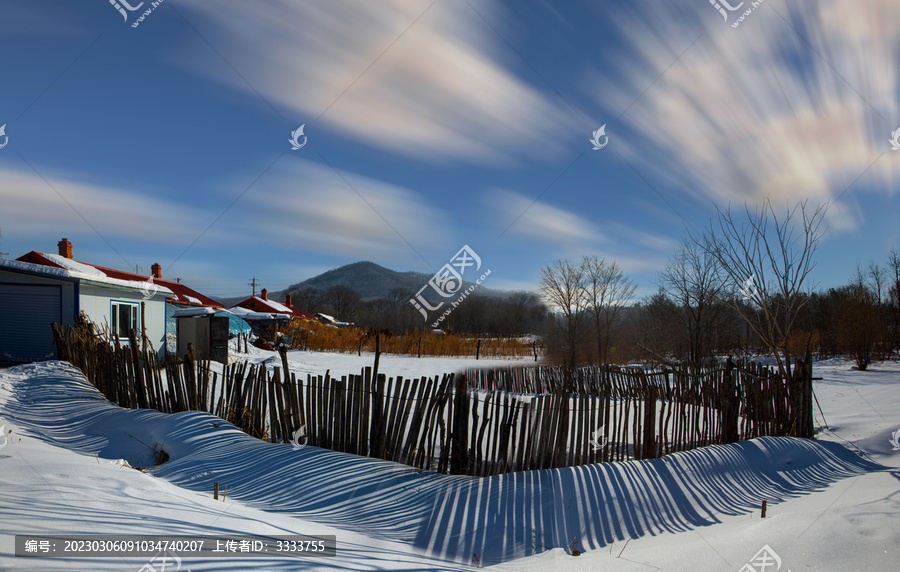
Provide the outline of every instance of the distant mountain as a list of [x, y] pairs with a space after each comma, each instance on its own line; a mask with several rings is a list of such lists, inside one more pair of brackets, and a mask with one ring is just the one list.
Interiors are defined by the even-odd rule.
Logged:
[[[414, 296], [434, 275], [411, 271], [398, 272], [368, 261], [362, 261], [340, 267], [292, 285], [280, 291], [269, 291], [268, 296], [271, 300], [282, 301], [287, 293], [310, 288], [323, 292], [336, 285], [342, 285], [357, 291], [364, 301], [388, 297], [391, 291], [399, 288]], [[480, 285], [473, 293], [484, 296], [506, 296], [508, 291], [490, 289]], [[226, 307], [242, 301], [249, 297], [249, 292], [247, 296], [217, 299]], [[428, 294], [429, 287], [425, 294], [427, 299], [432, 300], [436, 297]], [[464, 281], [463, 289], [475, 283]], [[473, 278], [477, 275], [472, 273]]]
[[[290, 286], [278, 295], [311, 287], [321, 292], [323, 292], [336, 285], [343, 285], [358, 292], [364, 301], [387, 297], [394, 289], [407, 290], [412, 296], [431, 279], [433, 275], [413, 271], [398, 272], [368, 261], [362, 261], [343, 266]], [[480, 285], [475, 292], [484, 296], [502, 296], [508, 293], [504, 291], [488, 289]], [[464, 281], [464, 288], [473, 284], [472, 282]]]
[[227, 298], [219, 297], [213, 297], [213, 299], [221, 304], [226, 308], [230, 307], [245, 300], [250, 297], [250, 292], [245, 296], [231, 297]]

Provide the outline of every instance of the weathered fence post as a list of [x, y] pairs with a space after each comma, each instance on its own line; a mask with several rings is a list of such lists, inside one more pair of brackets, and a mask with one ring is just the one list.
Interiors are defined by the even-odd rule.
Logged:
[[455, 379], [455, 391], [451, 413], [451, 454], [449, 470], [449, 474], [465, 474], [468, 466], [468, 434], [469, 412], [466, 376], [461, 376]]
[[736, 386], [734, 376], [735, 365], [729, 355], [726, 362], [720, 389], [720, 401], [722, 409], [722, 442], [726, 444], [739, 441], [738, 422], [738, 401], [736, 393]]
[[[146, 304], [143, 300], [140, 304], [141, 320], [142, 352], [146, 353], [148, 348], [147, 344], [148, 342], [148, 338], [146, 333], [146, 329], [145, 308]], [[135, 350], [137, 348], [132, 348]]]
[[807, 351], [805, 358], [794, 370], [793, 391], [796, 397], [793, 401], [793, 405], [798, 409], [793, 414], [797, 424], [797, 437], [811, 439], [814, 435], [812, 384], [812, 358], [811, 351]]
[[[382, 374], [372, 379], [372, 420], [370, 428], [370, 446], [369, 457], [383, 458], [384, 436], [384, 421], [383, 417], [385, 376]], [[370, 376], [370, 369], [366, 367], [366, 378]]]
[[373, 378], [377, 379], [381, 352], [380, 339], [380, 334], [376, 334], [375, 341], [375, 355], [373, 371]]
[[810, 439], [814, 437], [815, 430], [813, 412], [813, 359], [811, 350], [808, 350], [806, 357], [805, 378], [805, 390], [807, 422], [807, 433], [806, 437]]
[[657, 458], [657, 441], [655, 419], [656, 419], [657, 397], [658, 390], [654, 385], [648, 385], [644, 405], [643, 449], [641, 459]]

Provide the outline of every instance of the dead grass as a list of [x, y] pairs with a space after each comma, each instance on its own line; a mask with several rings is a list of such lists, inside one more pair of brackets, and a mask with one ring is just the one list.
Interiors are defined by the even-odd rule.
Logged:
[[[498, 357], [533, 357], [532, 345], [515, 338], [481, 338], [451, 334], [436, 334], [428, 332], [414, 332], [401, 335], [380, 335], [380, 348], [382, 353], [405, 355], [438, 356], [475, 356], [477, 351], [481, 357], [489, 358]], [[291, 339], [291, 349], [339, 352], [349, 353], [363, 351], [374, 352], [376, 344], [375, 335], [367, 336], [365, 331], [352, 327], [334, 327], [315, 322], [297, 321], [280, 331]]]

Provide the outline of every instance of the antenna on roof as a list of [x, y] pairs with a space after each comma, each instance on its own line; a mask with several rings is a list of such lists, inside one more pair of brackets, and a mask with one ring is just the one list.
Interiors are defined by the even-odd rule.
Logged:
[[252, 286], [252, 296], [256, 298], [256, 287], [258, 283], [254, 275], [253, 279], [247, 283]]
[[[8, 255], [11, 253], [8, 253], [0, 252], [0, 257], [1, 259], [4, 255]], [[0, 227], [0, 238], [2, 238], [2, 227]]]

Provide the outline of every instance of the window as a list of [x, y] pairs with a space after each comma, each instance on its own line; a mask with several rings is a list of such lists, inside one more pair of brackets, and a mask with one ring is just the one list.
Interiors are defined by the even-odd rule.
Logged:
[[132, 329], [137, 330], [138, 326], [138, 305], [120, 302], [112, 302], [111, 307], [111, 327], [113, 334], [121, 338], [128, 338]]

